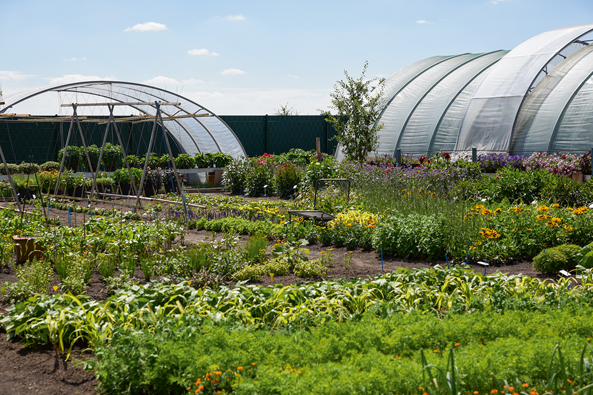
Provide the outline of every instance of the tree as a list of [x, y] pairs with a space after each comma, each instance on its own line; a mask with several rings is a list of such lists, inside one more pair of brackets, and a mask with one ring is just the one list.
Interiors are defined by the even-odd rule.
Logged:
[[288, 103], [287, 101], [286, 105], [280, 105], [280, 109], [274, 109], [275, 113], [274, 115], [280, 116], [284, 116], [299, 115], [299, 113], [294, 108], [290, 107], [288, 107]]
[[384, 102], [382, 97], [385, 78], [365, 80], [365, 75], [369, 61], [365, 61], [362, 73], [359, 79], [353, 79], [345, 70], [346, 81], [340, 80], [334, 85], [335, 91], [331, 93], [332, 103], [330, 108], [338, 111], [333, 116], [329, 111], [321, 113], [326, 116], [326, 121], [332, 124], [338, 133], [336, 137], [346, 157], [351, 160], [364, 161], [369, 153], [378, 149], [378, 131], [384, 126], [378, 122]]

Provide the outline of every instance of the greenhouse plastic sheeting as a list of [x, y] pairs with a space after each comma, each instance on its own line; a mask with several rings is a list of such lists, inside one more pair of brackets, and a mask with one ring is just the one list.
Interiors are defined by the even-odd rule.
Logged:
[[514, 49], [500, 60], [496, 65], [492, 67], [476, 91], [470, 103], [463, 122], [456, 147], [457, 150], [466, 150], [474, 147], [480, 150], [495, 151], [504, 151], [510, 148], [512, 131], [515, 121], [524, 98], [542, 69], [565, 47], [583, 35], [593, 30], [593, 24], [587, 24], [560, 28], [543, 33], [526, 41]]
[[[212, 115], [204, 117], [193, 117], [170, 120], [164, 120], [164, 125], [168, 132], [178, 143], [182, 152], [193, 154], [207, 152], [223, 152], [236, 157], [245, 156], [245, 151], [233, 131], [217, 116], [205, 108], [186, 98], [171, 92], [155, 87], [134, 83], [118, 81], [89, 81], [69, 84], [52, 86], [24, 92], [5, 98], [6, 104], [0, 109], [0, 113], [6, 112], [9, 108], [32, 97], [49, 92], [61, 92], [85, 94], [103, 98], [96, 102], [147, 102], [154, 103], [155, 101], [180, 102], [180, 106], [161, 106], [163, 118], [178, 115], [189, 115], [197, 113], [207, 113]], [[154, 116], [156, 112], [156, 106], [152, 104], [131, 106], [145, 115]]]
[[[581, 142], [567, 140], [568, 135], [555, 133], [562, 118], [565, 110], [579, 89], [589, 78], [593, 69], [593, 46], [586, 46], [566, 59], [543, 79], [526, 99], [522, 107], [516, 124], [511, 148], [514, 153], [526, 155], [536, 151], [547, 151], [553, 149], [556, 140], [562, 147], [573, 147]], [[570, 139], [574, 133], [569, 132]], [[567, 122], [574, 123], [568, 118]]]
[[418, 76], [412, 81], [404, 87], [399, 92], [391, 101], [384, 111], [379, 122], [384, 124], [383, 128], [379, 132], [379, 146], [378, 153], [381, 155], [392, 154], [397, 147], [398, 142], [408, 116], [420, 102], [425, 95], [444, 77], [463, 64], [472, 59], [476, 55], [466, 54], [451, 57], [446, 60], [435, 65]]
[[561, 151], [576, 150], [589, 151], [593, 146], [593, 77], [590, 77], [583, 85], [571, 102], [559, 124], [555, 139], [553, 142], [552, 149]]
[[[407, 66], [393, 74], [385, 80], [383, 94], [382, 96], [385, 102], [385, 106], [381, 116], [391, 101], [402, 89], [427, 70], [436, 65], [450, 58], [450, 56], [435, 56], [429, 58], [423, 59]], [[336, 158], [341, 161], [345, 156], [344, 155], [339, 144], [336, 150]], [[380, 129], [379, 136], [380, 148], [385, 137]], [[386, 154], [394, 153], [392, 151]], [[381, 123], [382, 121], [377, 122]]]
[[[408, 117], [398, 143], [397, 148], [407, 152], [420, 152], [429, 150], [439, 122], [449, 106], [463, 89], [478, 75], [498, 61], [507, 51], [497, 51], [490, 53], [474, 55], [443, 78], [426, 94]], [[455, 139], [459, 132], [455, 131]]]

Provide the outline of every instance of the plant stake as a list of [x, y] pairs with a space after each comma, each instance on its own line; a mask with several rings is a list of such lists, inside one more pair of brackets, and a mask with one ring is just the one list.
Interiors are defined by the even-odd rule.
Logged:
[[448, 269], [450, 269], [450, 267], [447, 254], [445, 254], [447, 265]]
[[383, 250], [381, 246], [381, 260], [382, 268], [382, 272], [384, 271], [384, 267], [383, 254]]

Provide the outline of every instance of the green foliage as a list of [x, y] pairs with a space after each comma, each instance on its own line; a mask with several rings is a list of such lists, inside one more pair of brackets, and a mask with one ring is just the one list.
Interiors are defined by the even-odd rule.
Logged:
[[232, 194], [236, 194], [245, 193], [245, 180], [250, 167], [248, 159], [244, 158], [237, 158], [232, 161], [227, 167], [225, 172], [223, 175], [223, 184], [229, 189]]
[[178, 169], [190, 169], [194, 167], [195, 165], [195, 160], [193, 156], [188, 154], [179, 154], [175, 159], [175, 164]]
[[[127, 168], [122, 168], [116, 170], [113, 174], [112, 179], [117, 183], [122, 183], [127, 184], [131, 183], [129, 173]], [[130, 168], [131, 171], [134, 178], [135, 184], [138, 187], [140, 183], [142, 175], [142, 170], [137, 168]]]
[[330, 94], [332, 101], [330, 108], [338, 112], [333, 115], [329, 112], [323, 112], [327, 122], [331, 123], [338, 133], [337, 139], [346, 157], [361, 162], [378, 147], [378, 131], [384, 126], [378, 123], [384, 102], [382, 96], [385, 79], [374, 79], [366, 80], [365, 75], [369, 62], [365, 62], [362, 73], [359, 79], [353, 79], [345, 70], [346, 81], [338, 81], [335, 86], [335, 91]]
[[[102, 160], [102, 164], [107, 171], [114, 171], [123, 161], [123, 152], [121, 146], [112, 144], [107, 142], [104, 147], [103, 155]], [[128, 157], [128, 161], [130, 161], [129, 156]]]
[[578, 254], [581, 250], [581, 247], [574, 245], [562, 245], [550, 248], [544, 250], [533, 259], [533, 265], [535, 270], [545, 273], [556, 273], [560, 270], [571, 270], [575, 268], [578, 263]]
[[378, 226], [373, 238], [373, 247], [378, 251], [382, 249], [385, 254], [399, 256], [407, 258], [441, 258], [446, 250], [444, 226], [444, 221], [439, 215], [431, 215], [423, 216], [415, 214], [407, 216], [403, 216], [395, 215], [386, 217]]
[[[516, 392], [524, 392], [523, 382], [540, 393], [552, 390], [554, 394], [560, 393], [562, 386], [581, 387], [590, 383], [590, 376], [580, 376], [591, 357], [591, 351], [585, 344], [593, 329], [590, 321], [591, 307], [577, 307], [571, 311], [484, 313], [452, 315], [440, 320], [432, 315], [396, 314], [378, 320], [365, 314], [360, 320], [338, 324], [318, 318], [305, 328], [288, 331], [258, 331], [186, 316], [178, 320], [165, 320], [150, 330], [118, 332], [108, 347], [102, 346], [96, 351], [97, 361], [92, 363], [103, 391], [122, 394], [149, 392], [166, 394], [183, 393], [189, 387], [192, 393], [211, 376], [213, 371], [228, 372], [233, 393], [340, 394], [365, 393], [385, 394], [460, 393], [505, 393], [503, 386], [513, 386]], [[239, 370], [242, 380], [234, 375]], [[561, 359], [556, 345], [561, 347]]]
[[245, 177], [245, 194], [254, 197], [268, 195], [266, 196], [271, 196], [275, 193], [274, 183], [273, 183], [275, 174], [273, 165], [265, 159], [252, 159], [249, 168]]
[[[298, 185], [300, 185], [302, 181], [303, 176], [302, 172], [299, 168], [294, 165], [286, 163], [277, 170], [276, 177], [276, 187], [277, 193], [280, 198], [287, 199], [295, 196], [298, 191]], [[297, 186], [296, 191], [293, 187]]]
[[317, 180], [324, 178], [335, 178], [337, 174], [337, 161], [332, 157], [330, 156], [321, 161], [315, 161], [310, 164], [306, 167], [304, 179], [303, 184], [305, 188], [314, 188]]
[[64, 147], [58, 151], [58, 162], [62, 162], [63, 155], [65, 157], [64, 164], [65, 168], [73, 171], [77, 171], [79, 167], [83, 167], [86, 160], [86, 156], [83, 163], [83, 158], [84, 152], [81, 147], [70, 145], [64, 151]]
[[304, 278], [322, 277], [327, 274], [327, 268], [322, 258], [317, 258], [319, 259], [309, 260], [305, 261], [305, 260], [297, 262], [294, 268], [294, 272], [296, 276]]
[[246, 241], [244, 248], [244, 258], [247, 262], [256, 263], [260, 263], [265, 259], [266, 251], [268, 244], [268, 239], [260, 234], [257, 234]]
[[40, 170], [44, 171], [59, 170], [60, 168], [60, 163], [58, 162], [52, 161], [48, 161], [40, 165]]
[[[7, 163], [8, 170], [10, 173], [11, 174], [18, 174], [20, 170], [18, 165], [11, 163]], [[7, 174], [5, 167], [3, 163], [0, 163], [0, 174], [5, 175]]]
[[21, 266], [16, 266], [15, 269], [18, 281], [14, 283], [5, 283], [0, 290], [3, 297], [4, 302], [13, 303], [24, 300], [36, 294], [43, 294], [47, 293], [51, 284], [53, 273], [49, 260], [34, 260], [26, 262]]
[[17, 167], [19, 168], [19, 172], [25, 174], [34, 174], [40, 171], [40, 166], [35, 163], [29, 163], [23, 162]]
[[[144, 164], [144, 162], [142, 162], [141, 158], [135, 155], [127, 155], [126, 158], [130, 167], [141, 168], [143, 168]], [[124, 169], [125, 168], [126, 168], [125, 164], [122, 156], [122, 161], [121, 163]]]

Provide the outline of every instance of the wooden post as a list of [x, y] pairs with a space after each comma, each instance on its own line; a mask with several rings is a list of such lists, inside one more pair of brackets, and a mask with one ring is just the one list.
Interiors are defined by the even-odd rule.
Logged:
[[320, 151], [320, 139], [318, 136], [316, 139], [316, 152], [319, 157]]

